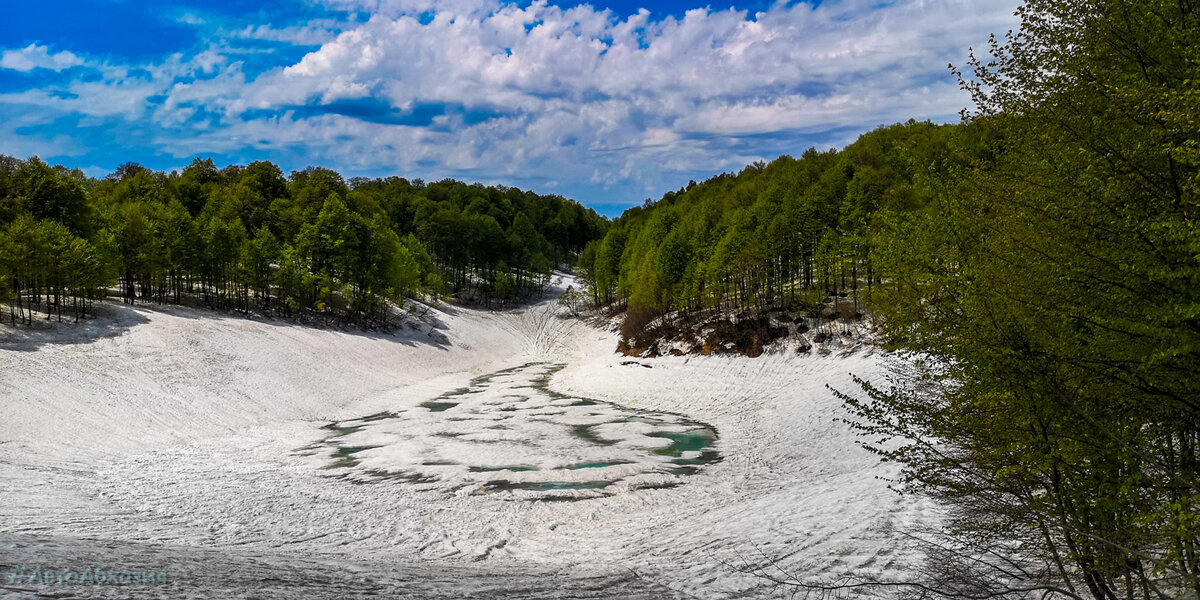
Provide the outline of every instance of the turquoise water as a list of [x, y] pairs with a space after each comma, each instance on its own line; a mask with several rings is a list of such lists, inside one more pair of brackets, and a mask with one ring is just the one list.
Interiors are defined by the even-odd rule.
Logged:
[[357, 452], [379, 447], [377, 446], [338, 446], [333, 455], [335, 459], [334, 463], [327, 468], [351, 467], [360, 463], [354, 456]]
[[609, 486], [613, 482], [607, 481], [569, 482], [563, 481], [535, 482], [513, 482], [505, 480], [495, 480], [486, 482], [485, 486], [494, 490], [524, 490], [542, 492], [569, 490], [580, 490], [599, 489]]
[[581, 463], [568, 466], [567, 469], [574, 470], [600, 468], [619, 465], [630, 464], [630, 461], [622, 460], [616, 460], [618, 461], [600, 462], [595, 462]]
[[666, 438], [672, 440], [672, 444], [665, 448], [654, 450], [656, 454], [671, 456], [679, 456], [685, 452], [694, 452], [702, 450], [712, 444], [715, 440], [715, 433], [709, 429], [696, 429], [691, 431], [681, 432], [657, 432], [646, 434], [650, 437]]
[[593, 426], [587, 425], [579, 425], [571, 428], [571, 431], [575, 436], [592, 443], [600, 445], [611, 445], [615, 443], [615, 440], [610, 440], [604, 439], [596, 435], [592, 430]]

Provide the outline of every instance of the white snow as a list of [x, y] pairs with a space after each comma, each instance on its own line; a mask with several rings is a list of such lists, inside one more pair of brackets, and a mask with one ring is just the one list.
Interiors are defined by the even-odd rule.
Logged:
[[[772, 352], [758, 358], [699, 356], [631, 360], [615, 353], [615, 334], [557, 314], [552, 301], [521, 310], [490, 312], [443, 306], [419, 326], [394, 335], [345, 332], [223, 316], [189, 309], [110, 306], [97, 322], [39, 332], [2, 330], [0, 349], [0, 540], [85, 538], [91, 551], [115, 553], [149, 544], [184, 553], [226, 549], [250, 554], [268, 564], [327, 559], [359, 562], [363, 569], [467, 567], [492, 574], [551, 571], [571, 579], [633, 572], [655, 584], [704, 598], [789, 595], [737, 569], [769, 560], [806, 580], [824, 580], [855, 571], [881, 578], [900, 579], [921, 558], [905, 534], [938, 522], [938, 508], [928, 501], [895, 495], [881, 479], [895, 472], [856, 446], [839, 403], [826, 388], [852, 389], [851, 375], [881, 377], [884, 359], [864, 349], [847, 356]], [[696, 422], [716, 428], [721, 459], [688, 475], [672, 473], [675, 457], [656, 453], [672, 441], [651, 433], [695, 431]], [[352, 453], [353, 465], [334, 466], [338, 446], [373, 447]], [[604, 487], [552, 490], [538, 485], [609, 481]], [[41, 548], [52, 556], [75, 556], [76, 547], [55, 542]], [[579, 424], [610, 444], [592, 443], [571, 432]], [[362, 427], [334, 439], [329, 423]], [[556, 365], [565, 365], [549, 378], [550, 393], [534, 384]], [[14, 547], [0, 552], [0, 564], [22, 559]], [[420, 406], [429, 401], [456, 403], [442, 411]], [[526, 486], [514, 489], [488, 484], [498, 480]], [[473, 386], [471, 379], [511, 369]], [[451, 577], [441, 593], [453, 598]], [[616, 464], [571, 469], [592, 462]]]

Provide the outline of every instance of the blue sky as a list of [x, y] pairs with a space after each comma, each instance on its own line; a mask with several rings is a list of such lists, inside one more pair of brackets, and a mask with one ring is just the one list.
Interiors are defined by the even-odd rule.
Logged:
[[1016, 0], [845, 0], [720, 3], [612, 1], [596, 3], [481, 0], [181, 0], [157, 2], [67, 0], [11, 5], [0, 25], [0, 153], [26, 158], [33, 155], [101, 176], [127, 160], [164, 170], [182, 167], [200, 155], [224, 164], [269, 159], [288, 171], [321, 164], [353, 176], [399, 175], [430, 180], [451, 177], [567, 195], [610, 215], [679, 186], [762, 159], [843, 145], [866, 130], [910, 118], [952, 121], [967, 102], [945, 65], [963, 62], [969, 46], [981, 47], [989, 34], [1014, 28]]

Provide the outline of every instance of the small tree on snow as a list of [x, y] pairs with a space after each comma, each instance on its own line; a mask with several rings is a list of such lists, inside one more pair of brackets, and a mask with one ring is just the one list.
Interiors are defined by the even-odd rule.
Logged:
[[583, 305], [586, 296], [572, 286], [569, 286], [558, 299], [558, 304], [567, 308], [570, 312], [572, 316], [578, 316], [579, 312]]

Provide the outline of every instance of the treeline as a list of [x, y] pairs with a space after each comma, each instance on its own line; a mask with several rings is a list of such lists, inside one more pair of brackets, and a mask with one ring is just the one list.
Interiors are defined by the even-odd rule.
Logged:
[[949, 144], [962, 135], [959, 127], [912, 122], [872, 131], [841, 151], [806, 151], [798, 159], [784, 156], [768, 164], [756, 163], [735, 174], [723, 174], [665, 195], [656, 202], [628, 210], [613, 223], [606, 236], [587, 245], [578, 262], [596, 305], [616, 304], [629, 310], [626, 318], [644, 323], [659, 315], [675, 314], [687, 317], [712, 313], [760, 313], [776, 309], [811, 313], [830, 298], [845, 298], [850, 314], [860, 312], [883, 276], [872, 256], [881, 211], [900, 210], [922, 203], [924, 170], [947, 168]]
[[197, 159], [181, 172], [160, 173], [129, 163], [99, 181], [60, 166], [51, 167], [36, 157], [26, 160], [0, 156], [0, 300], [9, 303], [9, 322], [32, 322], [35, 310], [49, 318], [84, 317], [92, 303], [113, 291], [127, 302], [179, 302], [192, 298], [215, 309], [266, 312], [372, 325], [386, 320], [389, 305], [420, 294], [448, 295], [489, 305], [524, 300], [541, 292], [554, 266], [573, 263], [588, 242], [603, 235], [608, 222], [591, 210], [558, 196], [544, 196], [512, 188], [471, 185], [449, 180], [429, 184], [398, 178], [344, 180], [336, 171], [314, 167], [286, 176], [276, 165], [263, 161], [218, 169], [210, 159]]

